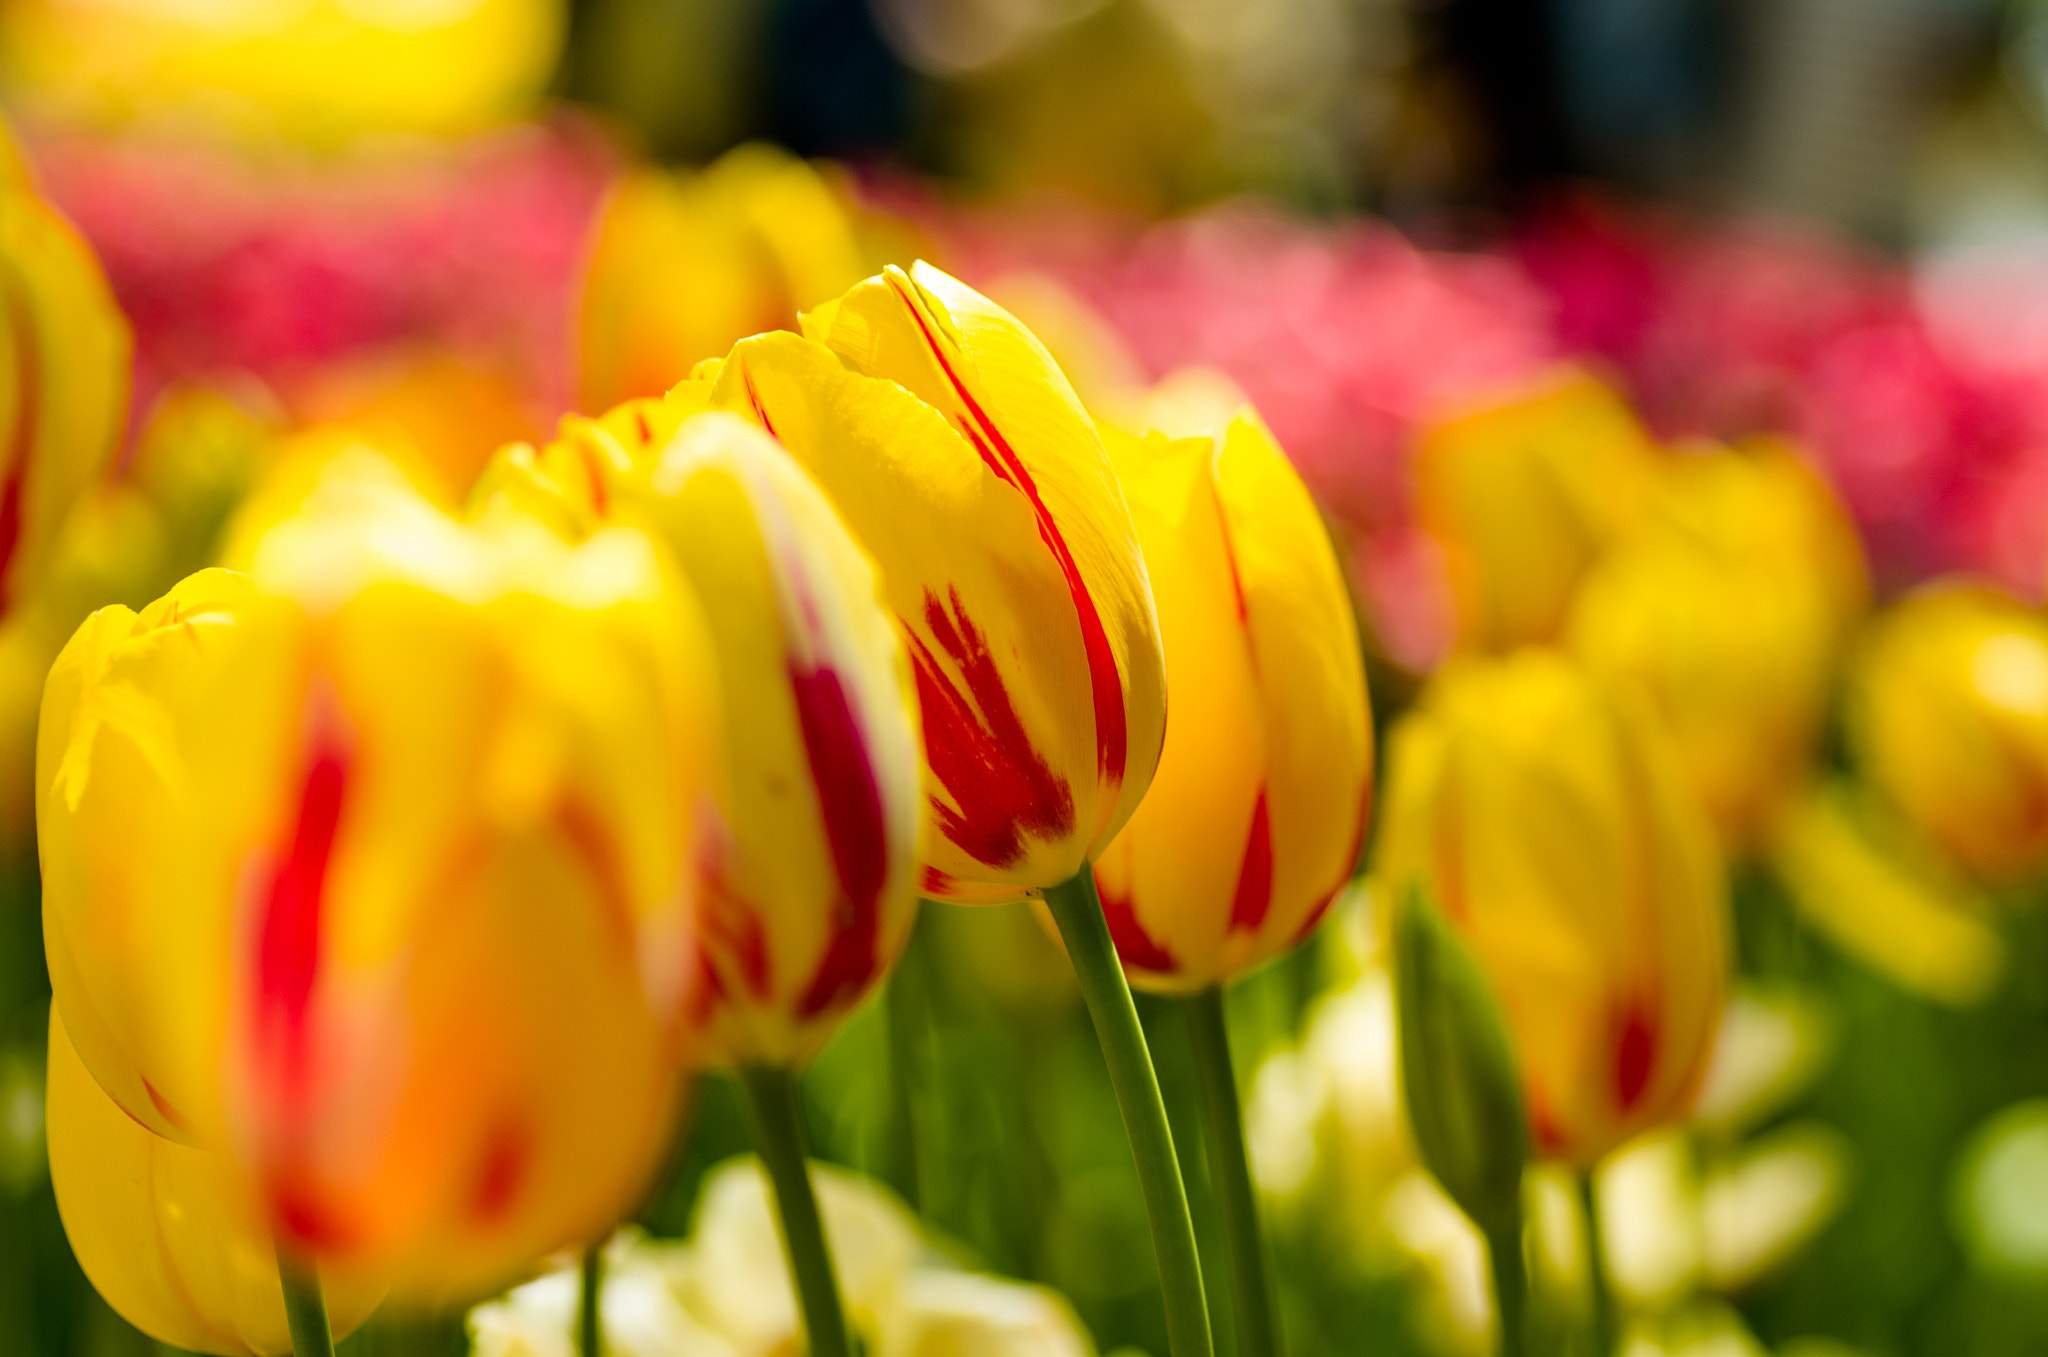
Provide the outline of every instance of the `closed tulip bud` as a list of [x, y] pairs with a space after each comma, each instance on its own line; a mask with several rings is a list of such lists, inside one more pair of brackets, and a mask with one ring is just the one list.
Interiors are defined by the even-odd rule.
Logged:
[[1096, 882], [1128, 976], [1143, 987], [1191, 991], [1228, 981], [1287, 949], [1313, 925], [1352, 871], [1364, 825], [1372, 775], [1372, 729], [1359, 644], [1339, 564], [1309, 494], [1259, 419], [1246, 406], [1217, 438], [1110, 438], [1156, 598], [1174, 707], [1157, 774], [1143, 803], [1096, 864]]
[[880, 568], [883, 598], [905, 632], [922, 712], [933, 833], [922, 889], [949, 900], [1008, 900], [1070, 880], [1113, 839], [1142, 798], [1159, 756], [1165, 717], [1164, 663], [1152, 596], [1129, 511], [1096, 427], [1043, 347], [1007, 313], [945, 274], [922, 263], [908, 273], [891, 269], [805, 317], [805, 335], [764, 335], [739, 343], [717, 372], [711, 403], [742, 413], [774, 434], [814, 476]]
[[723, 834], [707, 862], [709, 891], [701, 909], [705, 981], [696, 1010], [705, 1035], [699, 1054], [710, 1063], [791, 1065], [808, 1059], [900, 954], [913, 918], [922, 808], [915, 700], [900, 638], [879, 598], [875, 569], [817, 486], [775, 441], [729, 412], [686, 413], [697, 403], [687, 390], [667, 400], [630, 402], [598, 419], [567, 418], [558, 439], [541, 449], [508, 448], [481, 484], [479, 512], [514, 503], [572, 537], [617, 518], [644, 524], [667, 544], [703, 606], [725, 698], [727, 769], [722, 786]]
[[2031, 876], [2048, 862], [2048, 618], [1994, 587], [1960, 581], [1933, 584], [1909, 596], [1878, 620], [1856, 666], [1850, 708], [1852, 737], [1863, 772], [1915, 825], [1967, 872], [1992, 880]]
[[258, 1187], [267, 1217], [293, 1251], [387, 1275], [408, 1294], [466, 1292], [593, 1232], [627, 1206], [665, 1144], [678, 1039], [692, 991], [695, 809], [712, 781], [703, 742], [716, 720], [705, 638], [649, 539], [617, 528], [574, 548], [516, 515], [468, 528], [443, 516], [387, 471], [382, 481], [358, 463], [253, 542], [245, 573], [201, 571], [140, 612], [112, 606], [87, 619], [54, 665], [43, 704], [37, 772], [46, 947], [57, 1003], [86, 1067], [127, 1113], [162, 1136], [236, 1155]]
[[799, 311], [824, 302], [860, 279], [865, 270], [854, 209], [812, 165], [758, 143], [737, 148], [698, 174], [680, 175], [647, 169], [621, 181], [603, 210], [585, 283], [579, 319], [581, 400], [586, 408], [601, 409], [628, 398], [657, 396], [686, 375], [697, 362], [722, 355], [738, 340], [764, 330], [795, 327]]
[[0, 375], [0, 552], [0, 615], [12, 612], [36, 592], [74, 503], [101, 475], [125, 428], [130, 348], [129, 330], [88, 247], [66, 223], [24, 191], [0, 191]]
[[1807, 773], [1840, 651], [1868, 595], [1855, 528], [1818, 478], [1783, 447], [1767, 443], [1754, 448], [1674, 457], [1664, 467], [1643, 527], [1589, 571], [1567, 627], [1567, 643], [1595, 672], [1640, 686], [1672, 735], [1682, 768], [1727, 847], [1749, 847]]
[[[256, 1192], [229, 1155], [184, 1146], [157, 1136], [133, 1120], [93, 1081], [53, 1009], [50, 1025], [46, 1115], [50, 1170], [58, 1206], [75, 1257], [98, 1291], [123, 1318], [160, 1342], [205, 1353], [284, 1357], [292, 1352], [274, 1242]], [[330, 1322], [337, 1339], [355, 1329], [381, 1301], [384, 1287], [370, 1279], [329, 1274], [325, 1288]]]
[[1392, 735], [1386, 808], [1374, 870], [1389, 891], [1425, 885], [1472, 949], [1498, 996], [1514, 1042], [1536, 1147], [1546, 1156], [1585, 1166], [1637, 1132], [1670, 1119], [1685, 1109], [1700, 1078], [1720, 1011], [1727, 964], [1724, 882], [1707, 820], [1680, 778], [1660, 728], [1632, 695], [1604, 684], [1560, 654], [1528, 650], [1506, 659], [1467, 659], [1446, 667]]
[[1621, 397], [1588, 375], [1567, 373], [1534, 392], [1442, 423], [1424, 433], [1416, 459], [1417, 516], [1443, 550], [1456, 611], [1458, 644], [1462, 650], [1499, 651], [1555, 638], [1564, 623], [1574, 590], [1589, 567], [1637, 514], [1655, 468], [1655, 449]]

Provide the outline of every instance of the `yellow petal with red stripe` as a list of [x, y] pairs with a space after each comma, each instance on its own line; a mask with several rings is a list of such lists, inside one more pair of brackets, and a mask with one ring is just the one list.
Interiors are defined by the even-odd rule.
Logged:
[[[111, 1307], [136, 1328], [171, 1346], [228, 1356], [287, 1357], [292, 1351], [272, 1235], [265, 1223], [258, 1194], [227, 1155], [184, 1147], [152, 1134], [124, 1113], [92, 1079], [67, 1035], [61, 1015], [51, 1010], [46, 1113], [51, 1178], [66, 1233], [82, 1269]], [[337, 1341], [352, 1332], [380, 1303], [385, 1288], [372, 1279], [329, 1271], [322, 1281], [331, 1326]]]
[[1097, 882], [1126, 970], [1140, 986], [1186, 991], [1226, 982], [1287, 949], [1313, 925], [1354, 866], [1370, 796], [1372, 735], [1360, 647], [1338, 563], [1314, 503], [1261, 422], [1247, 408], [1216, 439], [1110, 438], [1146, 555], [1166, 647], [1175, 717], [1148, 797], [1096, 865]]
[[1705, 814], [1680, 779], [1673, 754], [1647, 710], [1556, 653], [1529, 650], [1505, 659], [1469, 659], [1448, 665], [1392, 735], [1388, 792], [1374, 868], [1384, 890], [1397, 893], [1417, 878], [1430, 886], [1449, 920], [1465, 935], [1497, 991], [1515, 1043], [1537, 1146], [1546, 1154], [1584, 1166], [1634, 1134], [1683, 1113], [1701, 1076], [1725, 993], [1728, 945], [1724, 880]]

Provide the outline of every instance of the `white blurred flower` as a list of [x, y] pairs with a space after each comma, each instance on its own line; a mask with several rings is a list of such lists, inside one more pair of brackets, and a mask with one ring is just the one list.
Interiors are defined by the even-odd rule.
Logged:
[[1722, 1291], [1736, 1291], [1771, 1273], [1824, 1227], [1843, 1203], [1848, 1181], [1849, 1147], [1841, 1134], [1818, 1122], [1803, 1122], [1777, 1131], [1758, 1143], [1745, 1147], [1733, 1161], [1708, 1173], [1700, 1194], [1701, 1235], [1705, 1272], [1712, 1285]]
[[1694, 1119], [1705, 1132], [1731, 1139], [1785, 1106], [1821, 1071], [1832, 1043], [1825, 1015], [1813, 998], [1793, 987], [1742, 984], [1731, 997], [1695, 1107]]
[[[740, 1357], [759, 1357], [795, 1348], [799, 1332], [797, 1305], [766, 1177], [755, 1158], [743, 1157], [719, 1165], [705, 1178], [690, 1238], [669, 1267], [670, 1280], [686, 1306], [731, 1340]], [[924, 1249], [915, 1219], [894, 1196], [868, 1178], [813, 1161], [810, 1171], [842, 1295], [852, 1324], [871, 1333], [889, 1294]]]
[[1975, 1264], [1986, 1271], [2019, 1274], [2035, 1278], [2048, 1273], [2048, 1099], [2014, 1104], [1993, 1116], [1976, 1133], [1959, 1159], [1952, 1209], [1958, 1234]]
[[1733, 1311], [1716, 1302], [1706, 1301], [1691, 1305], [1654, 1321], [1640, 1321], [1630, 1327], [1621, 1347], [1621, 1357], [1767, 1357], [1766, 1351]]
[[980, 1274], [936, 1269], [917, 1269], [904, 1278], [881, 1315], [875, 1357], [1093, 1357], [1093, 1345], [1065, 1301], [1047, 1289]]
[[[606, 1245], [599, 1311], [607, 1357], [738, 1357], [738, 1349], [693, 1316], [674, 1294], [666, 1275], [667, 1256], [673, 1247], [650, 1243], [637, 1230], [623, 1230]], [[573, 1335], [579, 1298], [579, 1269], [567, 1264], [471, 1311], [468, 1321], [474, 1357], [577, 1357]]]
[[1666, 1129], [1647, 1134], [1610, 1155], [1596, 1171], [1596, 1198], [1609, 1273], [1619, 1294], [1637, 1307], [1659, 1310], [1694, 1290], [1701, 1275], [1701, 1248], [1694, 1149], [1683, 1131]]
[[1491, 1350], [1492, 1311], [1486, 1247], [1480, 1233], [1426, 1173], [1412, 1170], [1395, 1184], [1385, 1201], [1385, 1223], [1390, 1233], [1420, 1265], [1427, 1285], [1423, 1301], [1422, 1322], [1447, 1346], [1460, 1353], [1484, 1353]]

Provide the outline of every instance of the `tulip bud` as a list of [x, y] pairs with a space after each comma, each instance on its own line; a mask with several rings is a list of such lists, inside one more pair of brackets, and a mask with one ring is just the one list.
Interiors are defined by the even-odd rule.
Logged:
[[1415, 466], [1418, 517], [1445, 552], [1461, 650], [1504, 651], [1557, 636], [1580, 578], [1638, 512], [1655, 467], [1655, 448], [1622, 399], [1589, 375], [1565, 373], [1533, 393], [1439, 424], [1422, 435]]
[[1877, 621], [1856, 666], [1850, 705], [1850, 730], [1862, 770], [1907, 819], [1968, 872], [1993, 881], [2032, 875], [2048, 860], [2048, 636], [2048, 618], [1992, 586], [1959, 581], [1936, 582], [1905, 598]]
[[794, 329], [799, 311], [824, 301], [856, 282], [865, 270], [851, 207], [812, 166], [771, 147], [757, 144], [738, 147], [700, 173], [683, 176], [648, 169], [621, 181], [603, 210], [579, 312], [581, 389], [583, 407], [598, 410], [631, 397], [652, 397], [666, 390], [704, 359], [717, 357], [748, 335], [775, 328]]
[[1741, 451], [1720, 450], [1672, 458], [1663, 466], [1644, 526], [1592, 568], [1580, 589], [1567, 629], [1567, 643], [1596, 673], [1640, 686], [1673, 736], [1682, 769], [1730, 849], [1747, 848], [1804, 777], [1814, 748], [1838, 657], [1851, 626], [1867, 603], [1868, 589], [1854, 527], [1822, 482], [1783, 446], [1766, 443]]
[[1374, 870], [1385, 889], [1398, 892], [1422, 882], [1472, 949], [1501, 1003], [1514, 1043], [1536, 1148], [1546, 1156], [1586, 1166], [1620, 1142], [1683, 1111], [1698, 1083], [1720, 1011], [1727, 961], [1724, 882], [1707, 821], [1679, 777], [1661, 731], [1633, 695], [1609, 687], [1560, 654], [1529, 650], [1509, 658], [1457, 660], [1439, 675], [1392, 735], [1387, 799]]
[[[98, 1291], [123, 1318], [162, 1343], [208, 1353], [282, 1355], [292, 1352], [274, 1244], [255, 1191], [229, 1155], [181, 1146], [148, 1132], [110, 1099], [84, 1067], [54, 1009], [50, 1021], [46, 1114], [50, 1170], [57, 1203], [75, 1257]], [[339, 1339], [357, 1327], [381, 1301], [384, 1287], [360, 1277], [328, 1275], [325, 1289], [331, 1328]]]
[[24, 191], [0, 191], [0, 374], [0, 508], [0, 614], [9, 613], [34, 594], [74, 502], [99, 478], [125, 427], [131, 336], [89, 248], [67, 224]]
[[1311, 929], [1352, 871], [1364, 825], [1372, 775], [1372, 730], [1358, 639], [1340, 568], [1314, 503], [1262, 423], [1246, 406], [1217, 438], [1109, 440], [1133, 514], [1157, 605], [1175, 711], [1150, 792], [1095, 867], [1098, 887], [1127, 974], [1137, 985], [1190, 992], [1227, 981], [1285, 951]]
[[1041, 345], [1007, 313], [943, 273], [921, 263], [908, 274], [892, 268], [805, 317], [805, 336], [769, 334], [741, 342], [720, 367], [710, 400], [769, 429], [812, 474], [880, 568], [884, 599], [906, 634], [922, 711], [933, 834], [922, 888], [952, 900], [1004, 901], [1071, 880], [1122, 828], [1152, 780], [1166, 719], [1163, 657], [1151, 592], [1129, 512], [1096, 428]]
[[1412, 880], [1394, 920], [1394, 954], [1402, 1093], [1417, 1150], [1430, 1171], [1467, 1216], [1489, 1236], [1513, 1231], [1520, 1218], [1522, 1180], [1529, 1156], [1529, 1134], [1511, 1042], [1489, 985], [1473, 955], [1431, 902], [1427, 886]]
[[139, 613], [113, 606], [91, 616], [57, 659], [44, 696], [37, 768], [46, 947], [58, 1006], [85, 1065], [128, 1114], [164, 1136], [236, 1155], [259, 1187], [267, 1217], [294, 1250], [388, 1275], [408, 1294], [469, 1290], [593, 1232], [625, 1207], [664, 1146], [677, 1041], [694, 979], [692, 817], [711, 780], [703, 743], [716, 720], [702, 627], [644, 535], [615, 528], [575, 548], [514, 515], [469, 528], [443, 517], [386, 468], [336, 464], [299, 510], [253, 540], [245, 573], [203, 570]]

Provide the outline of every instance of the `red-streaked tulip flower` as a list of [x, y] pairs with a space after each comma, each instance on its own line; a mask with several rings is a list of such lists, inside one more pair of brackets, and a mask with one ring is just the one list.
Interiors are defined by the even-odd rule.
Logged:
[[540, 450], [509, 448], [479, 491], [482, 513], [505, 497], [574, 536], [617, 517], [644, 524], [668, 545], [700, 600], [717, 659], [726, 725], [725, 832], [708, 858], [700, 937], [707, 973], [697, 1009], [707, 1062], [791, 1065], [808, 1059], [899, 955], [913, 921], [922, 807], [914, 692], [897, 629], [878, 597], [876, 571], [816, 484], [774, 440], [734, 414], [712, 411], [681, 418], [702, 394], [687, 387], [667, 400], [631, 402], [597, 419], [565, 419], [560, 438]]
[[1391, 737], [1387, 798], [1374, 872], [1391, 900], [1419, 878], [1470, 944], [1497, 993], [1514, 1039], [1537, 1148], [1547, 1155], [1586, 1166], [1626, 1138], [1683, 1112], [1697, 1086], [1721, 1012], [1728, 952], [1724, 877], [1705, 814], [1681, 779], [1663, 733], [1638, 698], [1606, 686], [1560, 654], [1530, 650], [1505, 659], [1462, 659], [1445, 668]]
[[58, 1006], [83, 1062], [126, 1113], [161, 1135], [235, 1156], [287, 1247], [426, 1295], [470, 1291], [606, 1225], [630, 1203], [667, 1139], [674, 1060], [694, 981], [695, 812], [711, 781], [715, 696], [706, 640], [652, 541], [621, 527], [574, 547], [517, 514], [466, 527], [432, 509], [385, 464], [339, 458], [297, 514], [272, 525], [249, 549], [247, 573], [203, 570], [142, 611], [104, 608], [81, 626], [52, 669], [42, 712], [37, 781], [46, 946]]
[[906, 634], [922, 715], [933, 823], [922, 889], [943, 899], [1006, 900], [1069, 881], [1116, 836], [1151, 782], [1165, 727], [1164, 665], [1153, 601], [1131, 517], [1097, 429], [1044, 347], [1007, 313], [944, 273], [921, 263], [907, 273], [893, 268], [804, 317], [805, 335], [771, 334], [740, 342], [718, 370], [711, 403], [742, 413], [773, 433], [815, 477], [880, 568], [883, 596]]
[[[116, 1312], [154, 1339], [181, 1348], [233, 1357], [288, 1357], [292, 1350], [273, 1241], [257, 1196], [230, 1156], [177, 1144], [146, 1130], [108, 1097], [85, 1068], [53, 1008], [50, 1026], [46, 1115], [51, 1178], [66, 1233], [82, 1269]], [[383, 1286], [359, 1277], [325, 1277], [330, 1326], [342, 1338], [365, 1319], [383, 1297]]]
[[1363, 663], [1341, 570], [1315, 505], [1261, 421], [1246, 407], [1217, 438], [1109, 437], [1146, 559], [1165, 643], [1174, 712], [1152, 789], [1096, 866], [1096, 880], [1126, 971], [1137, 985], [1193, 991], [1230, 980], [1287, 949], [1311, 927], [1348, 876], [1357, 854], [1371, 787], [1372, 735]]

